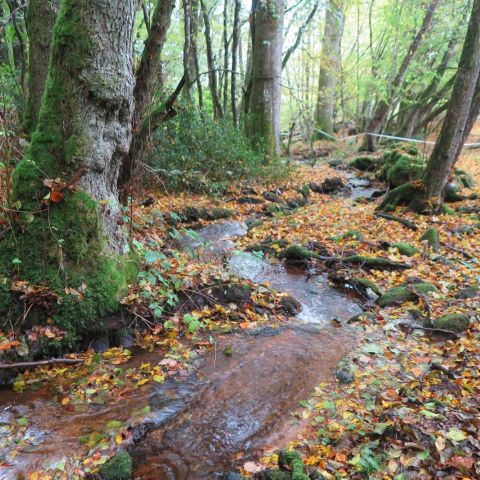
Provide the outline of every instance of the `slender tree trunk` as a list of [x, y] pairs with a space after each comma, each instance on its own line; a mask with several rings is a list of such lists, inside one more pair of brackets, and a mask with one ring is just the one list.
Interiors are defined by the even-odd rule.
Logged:
[[228, 28], [228, 0], [224, 0], [223, 23], [223, 51], [224, 55], [223, 62], [223, 111], [226, 113], [228, 109], [228, 93], [229, 77], [228, 73], [229, 61], [229, 51]]
[[480, 110], [480, 0], [474, 0], [467, 33], [453, 89], [451, 98], [441, 131], [433, 151], [428, 161], [422, 180], [422, 186], [407, 184], [392, 190], [386, 197], [382, 205], [390, 203], [394, 205], [405, 200], [409, 201], [410, 208], [422, 212], [438, 212], [442, 207], [445, 187], [451, 174], [462, 149], [466, 138]]
[[252, 57], [252, 85], [249, 103], [249, 112], [246, 120], [246, 131], [250, 138], [253, 146], [256, 150], [264, 152], [266, 161], [269, 161], [277, 156], [280, 150], [280, 108], [283, 36], [283, 25], [285, 4], [284, 0], [272, 0], [268, 2], [257, 2], [254, 21], [255, 25], [255, 32], [253, 40]]
[[238, 116], [236, 94], [237, 68], [237, 56], [239, 49], [239, 39], [240, 41], [239, 30], [240, 13], [241, 5], [241, 0], [235, 0], [234, 13], [233, 33], [232, 38], [232, 63], [231, 86], [231, 95], [232, 117], [234, 126], [237, 127], [238, 125]]
[[193, 86], [192, 78], [194, 78], [194, 72], [191, 71], [192, 64], [191, 63], [191, 52], [192, 48], [191, 43], [191, 33], [192, 29], [191, 25], [192, 19], [191, 4], [191, 0], [183, 0], [184, 24], [184, 39], [183, 60], [185, 84], [183, 92], [186, 98], [191, 101], [192, 97], [192, 84]]
[[26, 9], [26, 5], [18, 0], [6, 0], [10, 11], [11, 19], [17, 41], [13, 48], [12, 47], [15, 66], [20, 75], [20, 85], [24, 99], [27, 95], [26, 71], [28, 63], [27, 59], [28, 57], [25, 24], [24, 20]]
[[[119, 177], [119, 186], [123, 191], [134, 174], [136, 164], [142, 156], [147, 138], [144, 133], [146, 128], [151, 132], [159, 126], [149, 121], [149, 109], [151, 108], [154, 95], [158, 88], [159, 74], [161, 67], [161, 55], [171, 21], [172, 13], [175, 7], [175, 0], [158, 0], [150, 24], [149, 33], [145, 42], [141, 60], [136, 73], [136, 81], [134, 91], [135, 108], [133, 119], [133, 135], [128, 154], [123, 161]], [[124, 202], [127, 192], [122, 191], [122, 199]]]
[[441, 61], [435, 71], [435, 75], [425, 89], [421, 93], [417, 95], [412, 106], [404, 113], [399, 132], [400, 135], [409, 137], [415, 133], [415, 127], [419, 118], [428, 114], [430, 112], [425, 112], [425, 103], [429, 101], [436, 92], [449, 66], [455, 52], [455, 48], [457, 43], [456, 39], [456, 35], [454, 35], [448, 44]]
[[248, 113], [250, 106], [250, 99], [252, 88], [252, 69], [253, 47], [255, 39], [255, 14], [257, 7], [258, 0], [252, 0], [252, 1], [249, 19], [250, 29], [249, 28], [250, 33], [249, 40], [247, 48], [247, 52], [246, 73], [244, 82], [242, 99], [241, 110], [244, 114]]
[[203, 109], [203, 91], [201, 82], [199, 62], [198, 51], [198, 38], [199, 16], [200, 12], [198, 0], [192, 0], [192, 4], [191, 31], [191, 42], [190, 71], [194, 72], [194, 80], [196, 84], [198, 97], [199, 107], [201, 109]]
[[[422, 43], [425, 35], [431, 26], [434, 14], [440, 4], [440, 0], [431, 0], [423, 21], [422, 25], [413, 40], [403, 60], [399, 70], [396, 76], [393, 80], [390, 85], [388, 96], [384, 99], [380, 99], [373, 114], [372, 120], [368, 126], [368, 132], [375, 134], [380, 133], [384, 125], [398, 89], [401, 85], [410, 66], [415, 54]], [[375, 136], [370, 135], [365, 135], [360, 150], [369, 151], [374, 151], [376, 142]]]
[[329, 0], [327, 7], [324, 36], [322, 46], [322, 56], [318, 87], [318, 94], [315, 115], [315, 119], [316, 131], [313, 138], [319, 138], [332, 140], [334, 136], [333, 123], [337, 80], [340, 62], [341, 42], [344, 26], [344, 4], [343, 0]]
[[26, 21], [29, 43], [28, 86], [28, 95], [24, 115], [24, 130], [31, 134], [35, 129], [46, 84], [50, 56], [51, 44], [53, 33], [53, 28], [58, 11], [58, 0], [29, 0]]
[[320, 2], [317, 0], [314, 5], [309, 15], [305, 21], [300, 27], [295, 37], [295, 41], [293, 45], [287, 50], [283, 58], [282, 63], [282, 69], [285, 68], [291, 56], [299, 46], [305, 31], [316, 13]]
[[210, 21], [207, 8], [204, 0], [200, 0], [201, 7], [204, 21], [204, 30], [206, 43], [207, 55], [208, 71], [209, 85], [211, 93], [214, 113], [214, 118], [221, 118], [223, 115], [223, 111], [218, 92], [217, 81], [217, 77], [215, 64], [212, 45]]
[[[133, 105], [132, 36], [136, 7], [136, 0], [63, 0], [54, 31], [49, 74], [38, 122], [28, 153], [14, 171], [12, 201], [26, 213], [15, 218], [14, 233], [3, 238], [0, 248], [0, 268], [5, 269], [12, 257], [21, 260], [16, 275], [34, 285], [46, 285], [52, 293], [52, 301], [44, 318], [52, 317], [56, 325], [75, 335], [102, 328], [102, 317], [118, 308], [119, 295], [127, 286], [126, 262], [122, 254], [127, 241], [120, 225], [122, 219], [117, 188], [117, 179], [121, 162], [130, 147]], [[66, 288], [79, 292], [79, 296], [66, 294]]]

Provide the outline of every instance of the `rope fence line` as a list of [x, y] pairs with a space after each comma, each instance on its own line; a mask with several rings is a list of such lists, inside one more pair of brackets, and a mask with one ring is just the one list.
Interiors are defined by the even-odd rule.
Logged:
[[[365, 132], [362, 134], [358, 134], [346, 137], [335, 139], [338, 141], [345, 141], [353, 139], [358, 137], [362, 135], [368, 135], [376, 137], [404, 141], [412, 143], [419, 143], [431, 145], [435, 145], [436, 142], [424, 140], [408, 138], [390, 135], [382, 134], [377, 134], [369, 132]], [[463, 148], [480, 148], [480, 143], [465, 143]]]

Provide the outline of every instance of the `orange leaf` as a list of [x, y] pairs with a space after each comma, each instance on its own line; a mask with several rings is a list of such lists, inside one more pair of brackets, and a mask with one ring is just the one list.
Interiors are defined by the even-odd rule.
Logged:
[[62, 201], [64, 197], [63, 193], [59, 191], [53, 190], [52, 190], [50, 194], [50, 200], [54, 203], [58, 203]]

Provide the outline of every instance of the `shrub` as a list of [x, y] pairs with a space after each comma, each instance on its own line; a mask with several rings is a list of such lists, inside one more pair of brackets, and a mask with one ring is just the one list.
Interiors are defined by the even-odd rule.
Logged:
[[157, 172], [167, 187], [176, 190], [185, 189], [213, 193], [222, 192], [236, 180], [285, 175], [287, 167], [275, 162], [266, 165], [262, 154], [252, 150], [245, 135], [232, 125], [231, 119], [227, 118], [215, 121], [208, 115], [191, 108], [180, 112], [174, 119], [162, 125], [155, 134], [155, 141], [148, 162]]

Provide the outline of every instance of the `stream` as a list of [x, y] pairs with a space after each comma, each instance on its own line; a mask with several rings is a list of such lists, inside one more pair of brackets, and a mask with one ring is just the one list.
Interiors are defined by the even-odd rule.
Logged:
[[[139, 390], [119, 399], [114, 405], [92, 406], [81, 412], [64, 412], [48, 390], [18, 394], [6, 389], [0, 389], [0, 480], [15, 479], [39, 467], [53, 466], [68, 454], [86, 452], [86, 447], [79, 444], [79, 436], [100, 429], [111, 420], [126, 421], [136, 416], [142, 416], [142, 408], [149, 406], [150, 413], [142, 420], [148, 427], [145, 434], [132, 449], [135, 479], [187, 480], [221, 478], [217, 473], [235, 469], [248, 459], [257, 460], [266, 448], [282, 448], [302, 430], [303, 422], [289, 413], [299, 408], [298, 402], [307, 398], [316, 385], [331, 378], [340, 359], [355, 346], [355, 335], [348, 327], [332, 327], [332, 318], [343, 322], [361, 311], [355, 302], [329, 286], [325, 276], [314, 277], [307, 281], [304, 271], [248, 253], [234, 251], [234, 238], [247, 234], [246, 225], [240, 222], [227, 221], [214, 223], [198, 231], [194, 238], [183, 239], [183, 248], [204, 249], [209, 255], [226, 255], [229, 268], [234, 274], [258, 283], [267, 283], [275, 289], [290, 294], [301, 304], [302, 308], [294, 323], [278, 328], [266, 327], [257, 331], [218, 336], [215, 351], [204, 355], [196, 371], [185, 378], [172, 379], [149, 390]], [[8, 450], [2, 442], [2, 427], [23, 417], [30, 419], [26, 437], [15, 453]], [[159, 353], [138, 351], [131, 361], [155, 363]], [[226, 356], [223, 352], [228, 345], [234, 354]]]

